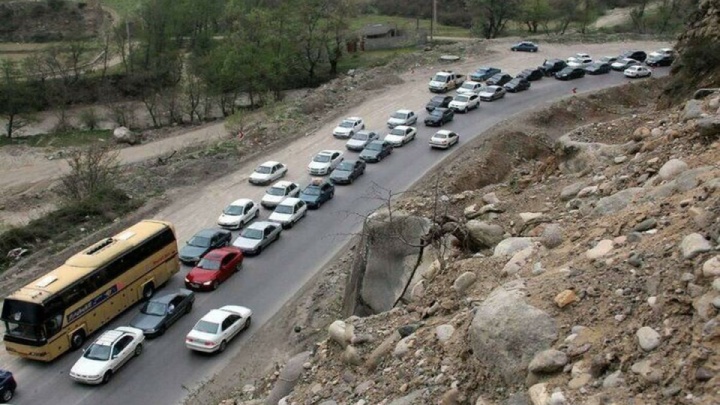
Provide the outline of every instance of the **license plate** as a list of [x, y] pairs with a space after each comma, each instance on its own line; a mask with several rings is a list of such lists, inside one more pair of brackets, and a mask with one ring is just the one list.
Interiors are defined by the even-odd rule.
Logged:
[[199, 288], [200, 286], [199, 284], [191, 283], [190, 285], [195, 288]]

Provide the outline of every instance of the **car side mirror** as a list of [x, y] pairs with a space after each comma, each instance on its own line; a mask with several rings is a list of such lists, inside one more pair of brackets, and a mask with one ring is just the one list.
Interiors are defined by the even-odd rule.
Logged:
[[118, 356], [118, 354], [113, 354], [111, 357], [111, 359], [116, 359]]

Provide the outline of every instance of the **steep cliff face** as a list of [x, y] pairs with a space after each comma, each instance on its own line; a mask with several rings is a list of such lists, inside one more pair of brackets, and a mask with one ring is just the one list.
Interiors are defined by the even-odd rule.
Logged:
[[720, 87], [720, 0], [701, 0], [698, 4], [698, 9], [690, 18], [686, 25], [686, 30], [679, 36], [676, 48], [679, 53], [679, 58], [672, 67], [672, 74], [661, 100], [661, 105], [666, 106], [678, 104], [683, 101], [698, 88], [711, 88]]

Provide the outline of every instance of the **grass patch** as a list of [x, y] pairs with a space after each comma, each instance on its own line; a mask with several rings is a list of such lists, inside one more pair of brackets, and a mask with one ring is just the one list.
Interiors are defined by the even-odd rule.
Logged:
[[417, 51], [416, 47], [403, 48], [367, 51], [351, 53], [343, 56], [338, 65], [338, 71], [342, 73], [348, 71], [346, 70], [361, 68], [369, 68], [383, 66], [387, 64], [394, 59], [399, 56], [415, 52]]
[[110, 8], [114, 10], [122, 17], [126, 17], [138, 11], [142, 3], [142, 0], [102, 0], [102, 5]]
[[83, 146], [98, 142], [103, 142], [112, 140], [112, 130], [75, 130], [57, 134], [43, 134], [31, 136], [17, 137], [10, 138], [4, 137], [0, 137], [0, 147], [8, 145], [23, 145], [35, 147], [56, 147], [60, 148], [64, 147]]
[[[395, 16], [375, 15], [362, 15], [351, 20], [350, 25], [350, 30], [357, 30], [367, 25], [381, 23], [395, 26], [400, 30], [408, 32], [413, 32], [418, 28], [430, 30], [430, 19], [419, 19]], [[465, 28], [438, 24], [433, 28], [434, 36], [461, 37], [472, 37], [471, 31]]]

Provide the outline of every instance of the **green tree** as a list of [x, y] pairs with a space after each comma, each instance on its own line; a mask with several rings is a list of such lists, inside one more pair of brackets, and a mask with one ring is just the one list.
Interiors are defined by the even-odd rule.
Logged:
[[517, 16], [520, 10], [521, 0], [467, 0], [467, 6], [469, 11], [473, 17], [473, 28], [478, 31], [483, 37], [488, 39], [495, 38], [502, 32], [510, 19]]
[[538, 26], [543, 26], [547, 32], [547, 23], [552, 17], [552, 10], [548, 0], [524, 0], [521, 6], [521, 12], [522, 18], [526, 25], [529, 33], [538, 33]]
[[13, 132], [17, 127], [17, 119], [20, 114], [31, 112], [36, 109], [37, 97], [31, 82], [26, 80], [21, 80], [21, 72], [16, 62], [7, 60], [0, 60], [0, 101], [0, 114], [4, 116], [6, 120], [6, 134], [8, 138], [12, 138]]

